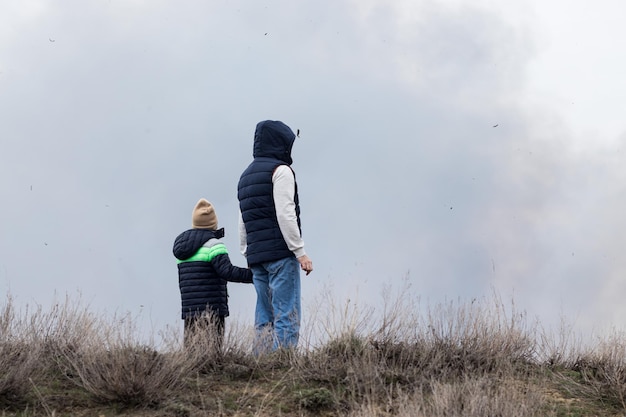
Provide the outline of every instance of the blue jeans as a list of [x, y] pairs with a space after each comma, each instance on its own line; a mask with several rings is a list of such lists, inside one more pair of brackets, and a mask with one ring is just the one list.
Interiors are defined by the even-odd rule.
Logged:
[[298, 342], [301, 316], [301, 305], [300, 264], [294, 256], [275, 261], [267, 262], [251, 266], [253, 281], [257, 295], [257, 300], [255, 314], [255, 326], [256, 332], [255, 353], [259, 353], [284, 348], [296, 347]]

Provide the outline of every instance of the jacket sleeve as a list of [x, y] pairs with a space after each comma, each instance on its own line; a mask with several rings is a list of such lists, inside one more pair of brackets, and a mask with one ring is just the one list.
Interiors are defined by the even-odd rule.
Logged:
[[231, 282], [252, 283], [252, 273], [250, 269], [233, 266], [228, 255], [229, 254], [220, 254], [213, 259], [212, 263], [219, 276]]
[[304, 244], [297, 221], [297, 217], [295, 207], [295, 178], [293, 172], [289, 166], [285, 165], [281, 165], [275, 170], [272, 178], [273, 186], [273, 196], [278, 224], [284, 239], [288, 247], [294, 254], [298, 258], [306, 254], [304, 248]]

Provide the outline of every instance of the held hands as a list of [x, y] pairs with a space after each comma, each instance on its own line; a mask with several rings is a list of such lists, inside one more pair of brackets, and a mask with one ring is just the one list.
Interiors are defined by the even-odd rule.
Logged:
[[310, 275], [308, 274], [313, 271], [313, 267], [311, 259], [306, 255], [297, 258], [300, 264], [302, 270], [306, 272], [306, 275]]

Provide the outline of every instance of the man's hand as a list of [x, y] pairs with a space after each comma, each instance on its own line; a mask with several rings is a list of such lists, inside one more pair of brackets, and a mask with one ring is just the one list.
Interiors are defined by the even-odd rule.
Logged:
[[306, 275], [310, 275], [308, 274], [313, 271], [313, 267], [311, 259], [306, 255], [297, 258], [301, 266], [301, 269], [306, 272]]

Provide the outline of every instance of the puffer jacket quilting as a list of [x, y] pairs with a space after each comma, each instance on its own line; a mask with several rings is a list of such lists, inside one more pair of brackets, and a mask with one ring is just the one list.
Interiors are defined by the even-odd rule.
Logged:
[[[273, 188], [272, 177], [276, 168], [281, 165], [291, 166], [291, 151], [295, 137], [291, 129], [281, 122], [275, 121], [265, 121], [258, 124], [255, 132], [254, 145], [254, 159], [242, 174], [238, 184], [238, 197], [242, 218], [246, 229], [247, 249], [246, 254], [248, 265], [252, 265], [264, 262], [273, 261], [295, 255], [289, 249], [280, 230], [273, 198]], [[294, 194], [297, 222], [300, 227], [300, 209], [296, 182]]]
[[252, 274], [250, 270], [232, 265], [225, 246], [219, 239], [223, 236], [223, 230], [190, 229], [180, 234], [175, 240], [173, 248], [174, 256], [178, 259], [179, 285], [181, 296], [182, 318], [198, 316], [208, 309], [218, 315], [223, 316], [229, 316], [228, 303], [227, 281], [233, 282], [252, 283]]

